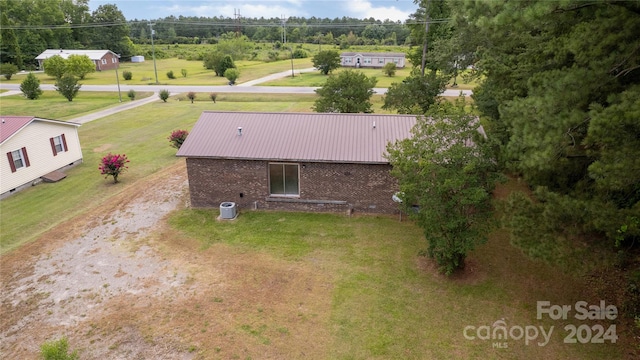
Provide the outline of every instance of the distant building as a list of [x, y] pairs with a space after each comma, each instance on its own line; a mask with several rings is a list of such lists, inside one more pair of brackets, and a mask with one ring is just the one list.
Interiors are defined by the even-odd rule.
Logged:
[[119, 56], [110, 50], [77, 50], [55, 49], [48, 49], [36, 57], [40, 69], [44, 69], [43, 64], [44, 60], [57, 55], [63, 57], [61, 58], [66, 59], [71, 55], [86, 55], [94, 62], [97, 71], [110, 70], [117, 68], [119, 65]]
[[203, 112], [176, 156], [186, 157], [191, 203], [193, 207], [217, 207], [223, 202], [235, 202], [239, 209], [270, 209], [331, 212], [340, 211], [371, 213], [396, 213], [399, 206], [391, 199], [398, 190], [397, 180], [390, 174], [391, 166], [384, 156], [387, 144], [396, 140], [408, 138], [417, 117], [412, 115], [301, 113], [211, 112]]
[[[0, 163], [0, 197], [4, 197], [24, 187], [30, 186], [35, 182], [40, 181], [41, 177], [71, 165], [81, 163], [83, 158], [77, 130], [80, 124], [64, 121], [46, 119], [29, 116], [0, 116], [0, 152], [4, 158]], [[55, 176], [61, 176], [58, 172]]]
[[369, 68], [382, 68], [387, 63], [395, 63], [398, 68], [404, 68], [406, 60], [404, 53], [382, 53], [364, 52], [360, 53], [352, 52], [344, 52], [340, 55], [341, 59], [341, 65], [344, 67]]

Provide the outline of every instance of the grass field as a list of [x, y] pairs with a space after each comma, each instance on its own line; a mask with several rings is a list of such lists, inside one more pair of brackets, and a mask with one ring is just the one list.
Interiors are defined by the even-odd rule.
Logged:
[[[214, 72], [203, 67], [203, 61], [190, 61], [182, 59], [171, 58], [156, 60], [157, 75], [159, 84], [174, 85], [225, 85], [229, 82], [226, 78], [215, 76]], [[142, 63], [122, 63], [118, 71], [120, 84], [135, 85], [150, 85], [155, 84], [155, 73], [153, 61], [149, 59]], [[240, 72], [240, 77], [237, 82], [240, 83], [259, 78], [271, 74], [291, 69], [291, 60], [285, 60], [266, 63], [257, 61], [237, 61], [236, 65]], [[89, 73], [85, 79], [78, 81], [82, 84], [97, 85], [116, 84], [116, 70]], [[304, 59], [294, 59], [294, 69], [302, 69], [312, 67], [311, 58]], [[0, 79], [0, 83], [13, 84], [20, 84], [26, 75], [22, 73], [13, 76], [11, 80]], [[41, 72], [35, 74], [42, 84], [55, 84], [55, 79]], [[130, 71], [133, 79], [126, 81], [123, 77], [123, 71]], [[169, 79], [166, 73], [172, 70], [176, 79]], [[183, 77], [181, 73], [182, 68], [187, 71], [187, 76]]]

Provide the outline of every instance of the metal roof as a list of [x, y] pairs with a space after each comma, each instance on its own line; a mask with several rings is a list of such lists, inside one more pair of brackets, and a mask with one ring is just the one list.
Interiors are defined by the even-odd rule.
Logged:
[[[56, 55], [60, 55], [63, 59], [67, 59], [71, 55], [87, 55], [90, 59], [95, 61], [101, 59], [109, 52], [114, 53], [109, 50], [80, 50], [58, 49], [47, 49], [35, 58], [38, 60], [44, 60]], [[119, 58], [117, 54], [115, 55]]]
[[[389, 163], [383, 156], [389, 142], [410, 137], [410, 131], [416, 121], [416, 115], [347, 114], [337, 113], [269, 113], [247, 112], [220, 112], [204, 111], [176, 155], [183, 157], [295, 161], [354, 163]], [[240, 136], [238, 128], [242, 128]]]
[[343, 56], [347, 56], [352, 57], [358, 55], [362, 56], [379, 57], [406, 57], [405, 53], [380, 52], [343, 52], [339, 55]]
[[80, 126], [80, 124], [72, 122], [55, 120], [39, 118], [32, 116], [0, 116], [0, 143], [3, 143], [11, 137], [29, 124], [34, 121], [40, 121], [54, 123], [62, 125], [76, 126]]

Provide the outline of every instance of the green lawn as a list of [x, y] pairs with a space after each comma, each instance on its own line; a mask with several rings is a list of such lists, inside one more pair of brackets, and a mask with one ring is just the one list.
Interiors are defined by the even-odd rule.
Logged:
[[[546, 265], [531, 261], [510, 245], [507, 237], [501, 232], [496, 232], [488, 243], [470, 255], [467, 275], [447, 278], [435, 272], [427, 259], [418, 255], [426, 246], [421, 230], [408, 221], [399, 222], [397, 217], [375, 216], [348, 217], [343, 215], [277, 212], [245, 211], [233, 222], [214, 221], [217, 210], [184, 209], [175, 213], [170, 218], [171, 227], [184, 236], [199, 243], [201, 256], [206, 256], [210, 248], [232, 247], [238, 256], [261, 259], [268, 256], [277, 268], [292, 268], [304, 265], [310, 266], [333, 281], [327, 286], [331, 304], [325, 328], [317, 331], [330, 334], [325, 338], [315, 340], [324, 342], [324, 353], [309, 355], [314, 358], [339, 359], [611, 359], [622, 356], [615, 345], [563, 344], [565, 321], [536, 320], [536, 300], [550, 300], [559, 304], [573, 304], [579, 296], [577, 281]], [[506, 340], [507, 348], [496, 348], [490, 340], [467, 340], [463, 332], [466, 326], [490, 325], [503, 318], [509, 326], [544, 326], [546, 332], [553, 325], [554, 332], [550, 342], [543, 347], [536, 344], [542, 337], [526, 345], [524, 340]], [[251, 316], [251, 321], [266, 330], [261, 335], [264, 340], [278, 335], [268, 329], [295, 328], [278, 309], [267, 303], [254, 304], [263, 311]], [[245, 312], [228, 317], [226, 325], [241, 327], [246, 316]], [[209, 319], [209, 314], [203, 309], [200, 314], [192, 314], [195, 318]], [[228, 340], [234, 342], [251, 341], [236, 338]], [[210, 347], [203, 344], [205, 357]], [[192, 331], [185, 329], [187, 339]], [[315, 308], [307, 308], [312, 315]], [[259, 356], [248, 351], [249, 356]]]
[[[137, 85], [150, 85], [155, 84], [156, 72], [159, 84], [174, 85], [225, 85], [229, 82], [226, 78], [215, 76], [214, 72], [203, 67], [203, 61], [191, 61], [175, 58], [156, 60], [156, 71], [151, 58], [142, 63], [132, 63], [128, 62], [122, 63], [118, 71], [120, 84]], [[247, 61], [236, 61], [236, 65], [240, 72], [239, 83], [255, 79], [271, 74], [291, 69], [291, 60], [284, 60], [271, 62]], [[116, 70], [89, 73], [85, 79], [78, 81], [82, 84], [97, 85], [116, 84]], [[311, 58], [304, 59], [294, 59], [294, 69], [302, 69], [312, 67]], [[42, 84], [55, 84], [55, 79], [42, 72], [34, 73]], [[0, 79], [0, 83], [19, 84], [25, 79], [26, 74], [15, 74], [11, 80]], [[133, 74], [131, 80], [125, 81], [123, 77], [123, 71], [129, 71]], [[166, 76], [168, 71], [173, 71], [175, 79], [170, 79]], [[187, 71], [187, 76], [183, 77], [181, 73], [182, 68]]]
[[[31, 100], [27, 99], [20, 94], [16, 95], [0, 97], [0, 110], [3, 115], [35, 116], [52, 119], [63, 120], [67, 120], [110, 107], [116, 106], [121, 104], [117, 92], [102, 92], [82, 91], [82, 88], [76, 97], [70, 102], [56, 91], [44, 91], [41, 97], [37, 100]], [[136, 98], [141, 99], [152, 95], [154, 92], [137, 92]], [[123, 102], [127, 102], [131, 100], [123, 92], [122, 97]]]

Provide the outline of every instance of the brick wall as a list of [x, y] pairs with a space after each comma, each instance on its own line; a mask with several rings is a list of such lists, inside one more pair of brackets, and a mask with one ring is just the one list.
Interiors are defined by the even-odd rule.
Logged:
[[359, 164], [310, 163], [299, 163], [300, 181], [300, 197], [288, 198], [271, 197], [269, 193], [268, 174], [268, 161], [202, 159], [188, 158], [187, 163], [191, 203], [195, 207], [219, 207], [220, 203], [226, 201], [235, 202], [239, 209], [269, 209], [335, 212], [347, 211], [351, 208], [354, 212], [373, 213], [397, 213], [399, 207], [390, 199], [397, 190], [397, 181], [390, 174], [391, 165]]

